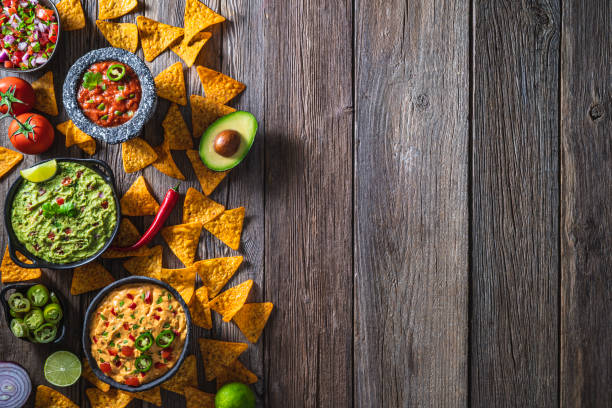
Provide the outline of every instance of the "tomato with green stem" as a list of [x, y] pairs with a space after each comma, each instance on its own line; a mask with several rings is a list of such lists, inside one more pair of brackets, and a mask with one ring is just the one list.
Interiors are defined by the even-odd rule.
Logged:
[[19, 115], [28, 112], [30, 112], [35, 104], [35, 94], [31, 85], [25, 80], [15, 77], [7, 77], [0, 79], [0, 113], [5, 114], [10, 111], [15, 115]]
[[33, 113], [25, 113], [14, 118], [9, 127], [8, 134], [11, 142], [16, 149], [27, 154], [39, 154], [48, 150], [53, 143], [55, 135], [53, 127], [49, 121], [44, 116]]

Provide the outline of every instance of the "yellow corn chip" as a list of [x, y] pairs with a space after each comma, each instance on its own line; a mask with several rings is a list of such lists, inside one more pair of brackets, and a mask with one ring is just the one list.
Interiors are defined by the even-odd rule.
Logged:
[[35, 108], [36, 109], [44, 113], [54, 116], [59, 114], [56, 101], [52, 71], [49, 71], [31, 84], [34, 90], [36, 99]]
[[161, 246], [157, 245], [151, 249], [151, 254], [146, 256], [129, 258], [130, 259], [123, 263], [124, 268], [133, 275], [147, 276], [152, 278], [159, 279], [161, 278], [162, 266], [162, 255], [163, 251]]
[[0, 178], [4, 176], [7, 173], [14, 167], [22, 161], [23, 155], [20, 153], [0, 146]]
[[203, 225], [206, 229], [231, 248], [235, 250], [239, 248], [245, 212], [244, 206], [231, 210], [227, 210], [217, 218]]
[[135, 53], [138, 47], [138, 30], [136, 24], [126, 23], [116, 23], [98, 20], [96, 22], [97, 27], [106, 39], [113, 47], [125, 49], [130, 52]]
[[193, 387], [185, 387], [184, 394], [186, 398], [186, 408], [215, 408], [215, 395], [203, 392]]
[[160, 278], [163, 281], [167, 283], [179, 292], [186, 304], [190, 303], [194, 293], [196, 270], [193, 266], [188, 268], [176, 269], [170, 269], [162, 268]]
[[136, 8], [138, 4], [138, 0], [98, 0], [99, 6], [99, 12], [98, 19], [102, 20], [111, 19], [117, 18], [126, 14], [132, 11]]
[[185, 388], [190, 386], [193, 387], [198, 387], [197, 370], [197, 364], [195, 355], [188, 355], [185, 359], [181, 366], [175, 375], [167, 381], [161, 384], [161, 387], [178, 394], [185, 395]]
[[173, 178], [181, 180], [185, 180], [185, 176], [181, 172], [174, 161], [168, 145], [167, 141], [165, 141], [160, 145], [153, 148], [158, 156], [158, 159], [152, 164], [157, 170]]
[[123, 247], [129, 246], [137, 242], [140, 237], [140, 233], [134, 224], [130, 220], [126, 218], [122, 218], [117, 234], [112, 242], [112, 246]]
[[159, 386], [149, 390], [138, 392], [133, 393], [125, 392], [132, 397], [138, 399], [151, 403], [158, 406], [162, 405], [161, 389]]
[[225, 208], [223, 205], [216, 202], [201, 193], [195, 189], [190, 187], [187, 192], [185, 198], [183, 210], [183, 223], [198, 222], [203, 224], [212, 220], [224, 212]]
[[122, 215], [132, 216], [155, 215], [159, 209], [159, 205], [155, 199], [150, 193], [145, 180], [143, 176], [139, 176], [137, 179], [120, 200], [121, 209]]
[[243, 91], [246, 87], [245, 85], [238, 81], [221, 73], [202, 66], [198, 66], [197, 71], [201, 81], [206, 97], [216, 102], [223, 104], [227, 103]]
[[102, 258], [107, 259], [114, 259], [132, 257], [140, 257], [149, 256], [154, 253], [153, 249], [145, 246], [144, 246], [135, 250], [125, 251], [120, 251], [113, 249], [109, 249], [102, 254]]
[[208, 40], [212, 37], [212, 33], [208, 32], [199, 32], [193, 39], [189, 44], [184, 37], [181, 42], [171, 46], [171, 50], [175, 53], [190, 67], [194, 64], [202, 48]]
[[193, 137], [197, 139], [201, 137], [206, 129], [216, 120], [228, 114], [236, 111], [234, 108], [218, 103], [209, 98], [204, 97], [197, 95], [191, 95], [190, 100], [192, 115]]
[[250, 291], [253, 284], [253, 280], [248, 280], [240, 284], [225, 291], [218, 295], [209, 302], [209, 307], [222, 315], [224, 321], [229, 322], [234, 316], [244, 305], [248, 297]]
[[146, 61], [152, 61], [167, 48], [184, 35], [184, 31], [183, 28], [176, 27], [161, 23], [151, 19], [141, 16], [137, 16], [137, 24], [143, 50]]
[[220, 366], [231, 366], [238, 358], [248, 347], [246, 343], [229, 342], [203, 338], [199, 338], [198, 340], [204, 364], [206, 380], [210, 381], [215, 378]]
[[232, 277], [243, 261], [243, 256], [237, 256], [233, 257], [216, 258], [198, 261], [194, 264], [197, 268], [200, 277], [204, 286], [208, 287], [208, 293], [210, 297], [215, 297]]
[[164, 138], [171, 150], [184, 150], [193, 148], [193, 142], [189, 130], [179, 109], [175, 103], [172, 103], [162, 124], [164, 131]]
[[243, 365], [239, 360], [235, 360], [231, 365], [227, 367], [223, 366], [217, 371], [216, 381], [218, 390], [224, 385], [234, 382], [239, 382], [245, 384], [252, 384], [258, 382], [258, 377], [252, 372]]
[[[15, 264], [10, 257], [8, 247], [7, 247], [0, 267], [1, 277], [1, 282], [5, 283], [10, 282], [16, 282], [36, 279], [40, 278], [42, 273], [41, 269], [30, 269], [22, 268]], [[15, 252], [17, 256], [22, 262], [30, 264], [33, 263], [19, 252]]]
[[90, 155], [95, 154], [96, 144], [93, 138], [82, 131], [71, 121], [67, 121], [57, 125], [57, 129], [66, 136], [66, 147], [68, 148], [74, 145], [76, 145]]
[[161, 230], [161, 235], [175, 255], [181, 260], [185, 266], [191, 266], [194, 262], [195, 257], [197, 250], [202, 227], [202, 223], [197, 222], [182, 224], [166, 227]]
[[80, 0], [61, 0], [56, 6], [60, 19], [62, 31], [70, 31], [82, 29], [86, 26], [85, 15]]
[[96, 388], [86, 388], [86, 394], [89, 399], [92, 408], [124, 408], [132, 401], [133, 397], [129, 393], [121, 391], [117, 389], [111, 389], [107, 392], [103, 392]]
[[216, 13], [205, 5], [196, 0], [186, 0], [184, 15], [185, 37], [187, 42], [189, 43], [195, 35], [212, 25], [225, 21], [224, 17]]
[[208, 290], [204, 285], [195, 291], [195, 296], [193, 296], [189, 305], [189, 308], [192, 320], [193, 323], [203, 328], [208, 329], [212, 329], [212, 319], [210, 309], [208, 306]]
[[39, 385], [37, 388], [34, 408], [79, 408], [79, 406], [73, 402], [68, 398], [59, 392], [53, 389], [43, 385]]
[[83, 361], [82, 376], [89, 382], [95, 386], [99, 389], [104, 392], [108, 392], [110, 389], [110, 385], [102, 381], [95, 375], [88, 362], [87, 358], [84, 358]]
[[71, 289], [71, 295], [78, 295], [105, 287], [114, 281], [113, 276], [99, 263], [94, 261], [83, 266], [75, 268], [72, 280]]
[[250, 303], [246, 304], [237, 312], [233, 318], [233, 320], [248, 340], [252, 343], [256, 343], [258, 340], [264, 328], [273, 309], [273, 303], [269, 302], [263, 303]]
[[126, 173], [131, 173], [143, 169], [157, 160], [158, 157], [154, 149], [145, 141], [139, 137], [137, 137], [122, 143], [122, 148], [123, 166]]
[[182, 65], [179, 61], [159, 73], [154, 79], [158, 96], [166, 99], [178, 104], [183, 105], [187, 105], [186, 93], [186, 89]]
[[191, 163], [205, 195], [210, 195], [230, 171], [216, 172], [209, 169], [204, 165], [197, 151], [191, 149], [186, 151], [187, 156]]

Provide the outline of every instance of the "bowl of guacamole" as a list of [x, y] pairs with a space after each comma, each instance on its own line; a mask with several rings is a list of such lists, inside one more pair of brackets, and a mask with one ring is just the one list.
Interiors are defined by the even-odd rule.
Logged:
[[[14, 262], [25, 268], [36, 268], [67, 269], [83, 265], [96, 258], [107, 249], [118, 230], [120, 215], [119, 200], [115, 189], [113, 172], [106, 163], [93, 159], [81, 159], [63, 158], [57, 160], [57, 173], [50, 179], [37, 183], [26, 180], [20, 176], [10, 188], [5, 207], [5, 224], [9, 237], [9, 252]], [[33, 262], [24, 264], [16, 255], [16, 250]]]

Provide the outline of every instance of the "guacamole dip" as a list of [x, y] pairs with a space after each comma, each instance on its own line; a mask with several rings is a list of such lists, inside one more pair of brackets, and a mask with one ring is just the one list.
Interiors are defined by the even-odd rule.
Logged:
[[117, 223], [116, 207], [112, 188], [99, 174], [87, 167], [73, 162], [58, 162], [58, 169], [56, 175], [47, 181], [36, 183], [24, 180], [18, 190], [12, 203], [11, 222], [17, 239], [33, 254], [46, 261], [58, 264], [72, 263], [89, 257], [103, 248], [110, 238]]

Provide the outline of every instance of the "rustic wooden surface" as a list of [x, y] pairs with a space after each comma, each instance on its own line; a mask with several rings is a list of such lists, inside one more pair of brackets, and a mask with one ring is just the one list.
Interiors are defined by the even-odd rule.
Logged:
[[[578, 0], [504, 1], [294, 0], [210, 0], [207, 4], [228, 18], [205, 47], [198, 61], [247, 83], [247, 90], [231, 105], [253, 112], [260, 122], [258, 137], [249, 156], [211, 196], [229, 208], [245, 205], [247, 218], [240, 251], [232, 251], [204, 232], [198, 255], [202, 259], [241, 253], [246, 261], [230, 284], [255, 279], [252, 301], [270, 300], [277, 305], [262, 339], [240, 358], [261, 380], [254, 386], [260, 407], [406, 407], [437, 406], [612, 407], [612, 268], [611, 249], [612, 191], [612, 6], [608, 0], [593, 0], [586, 5]], [[45, 271], [43, 281], [57, 287], [71, 302], [67, 314], [72, 329], [62, 346], [33, 346], [14, 339], [3, 322], [0, 326], [0, 360], [16, 360], [27, 368], [35, 385], [45, 384], [41, 364], [52, 351], [65, 348], [82, 355], [79, 338], [84, 310], [95, 293], [69, 297], [71, 271]], [[108, 45], [95, 27], [97, 1], [83, 0], [88, 20], [86, 30], [64, 33], [63, 46], [52, 65], [61, 113], [52, 123], [67, 120], [61, 106], [62, 81], [71, 64], [85, 52]], [[151, 167], [133, 175], [123, 173], [120, 147], [99, 144], [96, 156], [114, 167], [121, 193], [142, 173], [159, 201], [174, 181]], [[118, 20], [132, 23], [139, 14], [176, 26], [182, 25], [184, 0], [141, 0], [137, 11]], [[236, 327], [214, 316], [214, 330], [195, 329], [197, 336], [245, 341]], [[154, 146], [162, 141], [161, 122], [170, 103], [160, 99], [158, 112], [142, 136]], [[188, 180], [181, 187], [200, 187], [184, 152], [172, 153]], [[53, 148], [41, 158], [58, 156], [86, 157], [76, 146], [66, 150], [60, 133]], [[86, 408], [85, 380], [60, 391]], [[180, 59], [169, 50], [148, 65], [154, 75]], [[195, 69], [184, 67], [189, 93], [203, 94]], [[184, 397], [162, 390], [165, 407], [184, 407]], [[119, 261], [103, 261], [117, 279], [128, 275]], [[214, 383], [204, 383], [203, 368], [195, 342], [201, 388], [214, 393]], [[164, 267], [181, 267], [180, 262], [165, 248]], [[0, 180], [0, 193], [6, 194], [15, 172]], [[131, 217], [142, 230], [153, 217]], [[26, 168], [40, 159], [29, 155], [18, 168]], [[172, 214], [169, 223], [180, 223], [181, 209]], [[136, 400], [129, 407], [153, 406]], [[180, 108], [190, 124], [190, 110]], [[41, 75], [22, 75], [31, 81]], [[0, 144], [12, 147], [5, 136]]]

